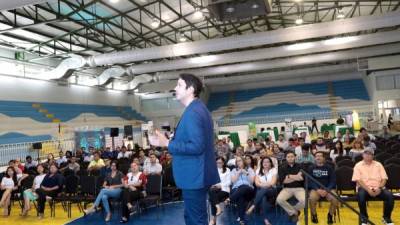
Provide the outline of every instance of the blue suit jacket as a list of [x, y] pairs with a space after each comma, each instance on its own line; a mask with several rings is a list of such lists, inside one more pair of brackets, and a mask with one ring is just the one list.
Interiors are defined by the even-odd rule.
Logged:
[[220, 182], [214, 151], [214, 139], [213, 122], [210, 113], [201, 100], [195, 98], [186, 108], [177, 127], [176, 131], [168, 146], [168, 150], [173, 156], [172, 162], [174, 179], [178, 187], [182, 189], [197, 189], [206, 188]]

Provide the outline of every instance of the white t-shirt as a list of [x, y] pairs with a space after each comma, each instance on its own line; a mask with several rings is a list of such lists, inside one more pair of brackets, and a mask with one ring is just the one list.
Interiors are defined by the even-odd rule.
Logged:
[[43, 180], [46, 175], [47, 174], [43, 174], [41, 175], [37, 175], [34, 179], [34, 188], [35, 190], [40, 188], [40, 186]]
[[2, 181], [1, 182], [1, 186], [7, 189], [14, 188], [15, 185], [13, 179], [11, 178], [3, 177]]
[[273, 168], [269, 170], [268, 173], [261, 176], [258, 172], [257, 174], [257, 178], [258, 176], [259, 180], [262, 184], [266, 184], [271, 182], [273, 177], [273, 176], [277, 176], [277, 172], [278, 173], [276, 168]]
[[144, 172], [151, 174], [156, 173], [161, 173], [162, 171], [162, 167], [160, 163], [157, 162], [154, 164], [149, 163], [144, 165]]
[[139, 182], [141, 180], [139, 179], [142, 173], [143, 172], [139, 172], [135, 175], [134, 176], [132, 172], [130, 172], [127, 174], [128, 180], [127, 179], [128, 185], [133, 185]]
[[223, 168], [219, 169], [218, 170], [219, 175], [221, 182], [218, 184], [221, 185], [221, 190], [228, 193], [230, 192], [231, 178], [230, 173], [230, 169], [228, 168], [227, 167], [225, 172], [224, 174], [222, 169]]
[[120, 152], [119, 153], [117, 157], [118, 159], [123, 158], [130, 158], [132, 154], [132, 152], [128, 151], [124, 152], [126, 153]]

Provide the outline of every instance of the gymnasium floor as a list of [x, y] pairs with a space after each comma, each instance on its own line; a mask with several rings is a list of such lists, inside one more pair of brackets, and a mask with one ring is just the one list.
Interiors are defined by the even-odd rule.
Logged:
[[[51, 218], [47, 207], [44, 220], [37, 219], [34, 211], [31, 211], [30, 215], [26, 217], [20, 217], [19, 214], [20, 213], [19, 206], [15, 204], [9, 218], [0, 217], [0, 224], [27, 225], [59, 225], [63, 224], [74, 225], [86, 225], [105, 224], [114, 225], [119, 224], [119, 209], [110, 222], [106, 223], [103, 218], [104, 214], [99, 213], [84, 217], [79, 212], [76, 206], [73, 206], [72, 218], [68, 219], [67, 214], [63, 211], [61, 206], [57, 207], [55, 218]], [[183, 203], [170, 203], [161, 208], [153, 208], [139, 215], [135, 215], [131, 216], [131, 221], [126, 224], [143, 225], [184, 225], [183, 214]], [[382, 208], [382, 202], [370, 202], [368, 208], [371, 220], [376, 224], [381, 224]], [[340, 208], [341, 222], [337, 221], [338, 225], [357, 225], [358, 221], [357, 217], [347, 208]], [[270, 220], [273, 225], [293, 225], [288, 220], [286, 215], [279, 210], [276, 215], [275, 209], [271, 209], [268, 213]], [[217, 225], [233, 225], [237, 224], [234, 214], [231, 209], [225, 209], [225, 212], [218, 218]], [[322, 203], [322, 207], [318, 208], [319, 224], [326, 224], [326, 216], [328, 207], [326, 203]], [[400, 202], [397, 200], [392, 218], [395, 224], [400, 224]], [[249, 225], [263, 225], [262, 218], [259, 216], [252, 216]], [[350, 204], [358, 209], [356, 201]], [[304, 224], [303, 220], [298, 224]]]

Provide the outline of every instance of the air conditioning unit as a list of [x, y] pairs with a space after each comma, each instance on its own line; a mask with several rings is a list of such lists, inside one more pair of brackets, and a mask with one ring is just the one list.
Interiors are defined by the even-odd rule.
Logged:
[[207, 7], [210, 13], [210, 17], [215, 19], [219, 21], [237, 21], [246, 20], [256, 16], [266, 15], [272, 11], [272, 0], [208, 0], [208, 3]]

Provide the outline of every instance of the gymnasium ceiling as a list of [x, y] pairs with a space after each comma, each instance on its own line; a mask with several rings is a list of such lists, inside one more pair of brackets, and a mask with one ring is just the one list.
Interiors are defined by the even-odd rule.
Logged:
[[[301, 26], [325, 22], [340, 20], [344, 21], [354, 17], [386, 14], [395, 11], [399, 11], [400, 1], [396, 0], [386, 1], [360, 0], [356, 1], [342, 0], [272, 0], [272, 12], [265, 16], [257, 16], [244, 21], [234, 21], [220, 22], [209, 17], [209, 13], [205, 6], [207, 0], [49, 0], [13, 9], [9, 9], [0, 11], [0, 45], [23, 52], [28, 52], [37, 56], [29, 59], [33, 61], [48, 58], [62, 59], [74, 54], [85, 57], [128, 50], [152, 48], [186, 42], [196, 42], [201, 40], [216, 39], [227, 37], [278, 30], [296, 26], [296, 20], [300, 18], [304, 21]], [[120, 66], [147, 64], [180, 60], [196, 56], [209, 55], [210, 53], [201, 54], [185, 55], [177, 57], [168, 57], [125, 63]], [[341, 34], [337, 36], [350, 35], [360, 35], [391, 31], [397, 31], [400, 22], [395, 26], [360, 31], [348, 34]], [[227, 50], [213, 53], [227, 53], [257, 49], [253, 47]], [[293, 43], [276, 43], [264, 45], [262, 47], [277, 47]], [[230, 79], [228, 74], [217, 74], [214, 78]], [[250, 73], [271, 72], [277, 72], [273, 69], [253, 71]], [[309, 40], [314, 41], [323, 40], [327, 37], [317, 37]], [[150, 74], [166, 72], [161, 69], [156, 71], [151, 71]], [[122, 80], [128, 81], [134, 76], [126, 76]], [[0, 9], [6, 7], [0, 3]]]

